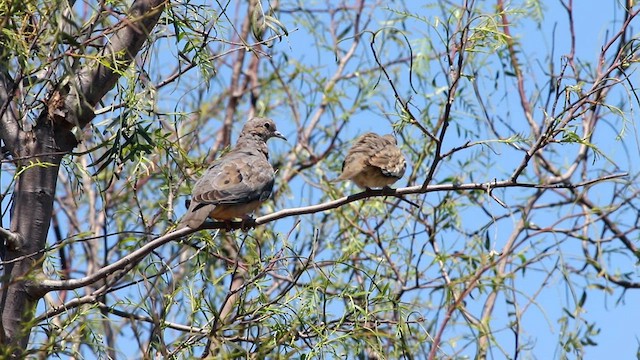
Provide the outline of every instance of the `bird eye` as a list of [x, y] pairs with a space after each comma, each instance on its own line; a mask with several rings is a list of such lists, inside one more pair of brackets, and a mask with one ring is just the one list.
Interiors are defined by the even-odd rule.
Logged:
[[266, 129], [270, 129], [271, 128], [271, 124], [267, 122], [267, 123], [264, 124], [264, 126]]

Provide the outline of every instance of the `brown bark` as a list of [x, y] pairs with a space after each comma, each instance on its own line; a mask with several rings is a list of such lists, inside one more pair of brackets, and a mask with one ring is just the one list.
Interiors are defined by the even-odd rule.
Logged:
[[19, 174], [15, 186], [12, 199], [10, 235], [4, 234], [7, 245], [5, 256], [5, 268], [0, 295], [0, 308], [2, 312], [0, 327], [0, 343], [5, 356], [22, 357], [27, 345], [33, 322], [37, 302], [44, 294], [38, 283], [40, 265], [51, 219], [60, 162], [76, 145], [76, 139], [70, 131], [74, 126], [85, 127], [94, 117], [94, 107], [108, 91], [114, 87], [121, 73], [115, 67], [122, 69], [128, 67], [142, 47], [159, 18], [165, 5], [165, 0], [136, 0], [131, 7], [127, 18], [115, 26], [117, 30], [100, 53], [101, 58], [112, 62], [110, 67], [96, 61], [85, 64], [70, 79], [65, 85], [52, 92], [47, 102], [48, 108], [43, 111], [34, 127], [30, 129], [19, 121], [12, 103], [12, 82], [4, 68], [0, 76], [0, 136], [16, 162], [16, 170]]

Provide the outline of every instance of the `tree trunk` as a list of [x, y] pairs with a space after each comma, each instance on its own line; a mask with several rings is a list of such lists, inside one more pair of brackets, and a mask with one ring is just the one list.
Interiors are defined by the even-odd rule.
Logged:
[[21, 173], [16, 180], [12, 201], [11, 214], [11, 232], [18, 235], [18, 242], [8, 242], [4, 261], [6, 261], [2, 295], [0, 306], [2, 310], [2, 331], [0, 335], [7, 351], [17, 357], [27, 345], [31, 327], [36, 324], [31, 324], [38, 299], [44, 294], [30, 292], [29, 283], [37, 278], [50, 224], [59, 166], [63, 155], [74, 147], [75, 141], [71, 133], [54, 134], [53, 128], [47, 122], [43, 122], [31, 131], [20, 131], [17, 146], [12, 156], [19, 160], [16, 171]]
[[47, 106], [32, 129], [24, 130], [28, 125], [22, 123], [15, 110], [13, 95], [14, 84], [4, 64], [0, 63], [0, 136], [16, 162], [16, 172], [17, 176], [12, 199], [10, 232], [3, 229], [2, 234], [6, 243], [4, 258], [4, 273], [0, 295], [0, 309], [2, 313], [0, 327], [0, 357], [23, 358], [30, 334], [37, 302], [44, 294], [37, 285], [43, 255], [51, 219], [59, 168], [62, 158], [76, 146], [76, 139], [70, 131], [75, 125], [83, 129], [94, 117], [94, 107], [115, 84], [122, 73], [130, 64], [142, 47], [156, 24], [166, 4], [166, 0], [136, 0], [129, 10], [127, 18], [112, 28], [117, 29], [97, 57], [109, 60], [103, 63], [97, 60], [90, 61], [68, 77], [68, 83], [53, 91], [46, 102]]

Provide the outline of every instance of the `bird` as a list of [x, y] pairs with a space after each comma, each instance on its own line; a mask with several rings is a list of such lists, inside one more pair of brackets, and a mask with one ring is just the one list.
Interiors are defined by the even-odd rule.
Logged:
[[373, 132], [369, 132], [359, 137], [355, 142], [348, 152], [343, 162], [342, 173], [335, 181], [351, 180], [358, 186], [364, 189], [377, 188], [384, 188], [394, 183], [402, 177], [406, 169], [406, 163], [405, 158], [401, 151], [397, 146], [396, 138], [391, 134], [381, 136]]
[[270, 197], [274, 184], [275, 172], [268, 159], [268, 148], [266, 142], [271, 138], [287, 139], [276, 128], [274, 121], [268, 118], [254, 117], [245, 124], [234, 147], [227, 153], [213, 162], [195, 184], [192, 191], [192, 197], [187, 212], [178, 225], [178, 229], [186, 227], [197, 229], [209, 218], [228, 222], [239, 217], [244, 221], [249, 219], [251, 214], [259, 205]]

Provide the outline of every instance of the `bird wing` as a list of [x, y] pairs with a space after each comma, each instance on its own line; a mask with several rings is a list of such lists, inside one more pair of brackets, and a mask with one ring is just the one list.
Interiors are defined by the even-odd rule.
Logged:
[[358, 138], [355, 143], [349, 151], [343, 163], [342, 173], [337, 180], [343, 180], [350, 179], [364, 171], [367, 166], [371, 166], [379, 169], [386, 176], [398, 178], [402, 177], [406, 168], [406, 164], [404, 156], [396, 144], [395, 138], [391, 135], [380, 136], [374, 133], [366, 133]]
[[235, 149], [213, 163], [196, 183], [193, 190], [193, 201], [202, 204], [212, 205], [225, 204], [244, 204], [255, 200], [264, 201], [270, 196], [274, 183], [274, 170], [264, 154], [252, 149]]
[[379, 168], [384, 175], [399, 178], [403, 177], [406, 167], [406, 162], [403, 154], [394, 144], [387, 144], [380, 148], [368, 158], [368, 164], [375, 167]]

